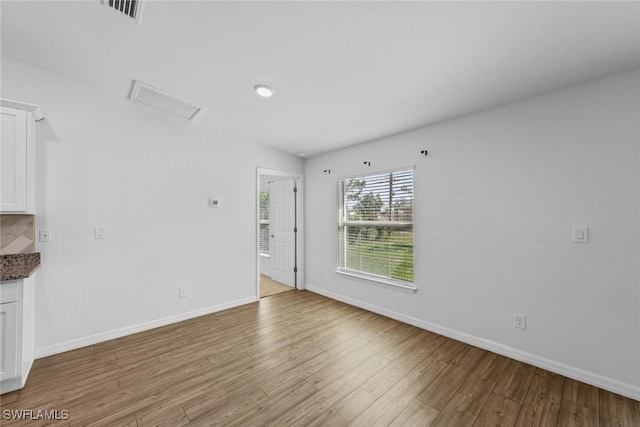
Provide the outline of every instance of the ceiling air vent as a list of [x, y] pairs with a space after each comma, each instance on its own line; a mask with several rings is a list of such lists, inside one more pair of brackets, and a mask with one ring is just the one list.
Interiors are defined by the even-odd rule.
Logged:
[[130, 98], [132, 102], [145, 106], [175, 117], [190, 121], [194, 120], [202, 110], [202, 108], [180, 100], [156, 88], [138, 81], [134, 80], [134, 83]]
[[135, 20], [139, 23], [141, 22], [141, 17], [143, 4], [143, 0], [103, 0], [103, 3], [114, 10]]

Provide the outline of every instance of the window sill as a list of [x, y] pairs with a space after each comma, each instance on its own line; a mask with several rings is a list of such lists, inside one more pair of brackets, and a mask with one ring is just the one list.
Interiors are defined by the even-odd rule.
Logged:
[[349, 271], [336, 270], [336, 273], [346, 276], [351, 278], [360, 279], [368, 283], [403, 292], [412, 294], [416, 292], [417, 288], [413, 285], [394, 282], [378, 278], [374, 276], [369, 276], [358, 274], [347, 272]]

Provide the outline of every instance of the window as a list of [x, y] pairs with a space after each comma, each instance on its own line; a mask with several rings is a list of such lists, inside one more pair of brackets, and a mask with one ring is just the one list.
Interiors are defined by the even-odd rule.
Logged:
[[269, 255], [269, 192], [260, 192], [260, 216], [259, 220], [260, 224], [260, 234], [259, 247], [261, 255]]
[[338, 221], [339, 225], [338, 272], [354, 275], [406, 288], [413, 289], [414, 276], [413, 233], [413, 170], [400, 170], [351, 178], [338, 182]]

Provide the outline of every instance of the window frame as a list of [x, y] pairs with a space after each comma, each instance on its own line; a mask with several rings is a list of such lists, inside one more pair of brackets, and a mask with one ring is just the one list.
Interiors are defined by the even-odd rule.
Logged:
[[[347, 255], [347, 249], [341, 250], [342, 246], [347, 244], [344, 240], [347, 232], [342, 230], [350, 225], [371, 225], [371, 226], [400, 228], [410, 226], [411, 228], [413, 257], [412, 258], [412, 267], [415, 267], [415, 165], [411, 165], [389, 169], [368, 171], [340, 177], [336, 186], [337, 196], [336, 200], [337, 206], [337, 264], [336, 273], [355, 279], [360, 279], [364, 282], [410, 293], [416, 292], [415, 275], [412, 281], [403, 280], [346, 267], [346, 261], [340, 260]], [[399, 172], [411, 172], [412, 193], [411, 198], [412, 212], [411, 221], [373, 221], [351, 220], [346, 218], [344, 185], [350, 179], [360, 179]]]

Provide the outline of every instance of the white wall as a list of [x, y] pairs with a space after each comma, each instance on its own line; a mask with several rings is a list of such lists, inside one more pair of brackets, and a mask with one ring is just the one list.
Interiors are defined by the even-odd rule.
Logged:
[[[42, 105], [47, 119], [38, 124], [37, 227], [52, 229], [53, 242], [38, 244], [43, 256], [36, 291], [36, 352], [40, 355], [56, 352], [156, 324], [255, 300], [256, 270], [256, 167], [263, 167], [302, 173], [302, 159], [263, 147], [206, 133], [198, 123], [184, 122], [135, 105], [126, 100], [103, 95], [87, 86], [11, 59], [2, 57], [2, 97]], [[95, 225], [108, 226], [108, 239], [98, 241], [93, 237]], [[219, 198], [222, 206], [214, 209], [207, 206], [207, 197]], [[178, 299], [178, 286], [188, 286], [188, 298]]]
[[[640, 74], [637, 70], [488, 111], [308, 159], [305, 166], [307, 242], [307, 288], [402, 319], [601, 386], [640, 399]], [[415, 294], [408, 294], [336, 274], [336, 180], [342, 175], [415, 163]], [[589, 244], [571, 243], [573, 225], [590, 226]], [[514, 312], [527, 315], [527, 331], [513, 328]], [[421, 149], [429, 149], [429, 157], [421, 156]], [[371, 161], [371, 168], [363, 167], [364, 161]]]

